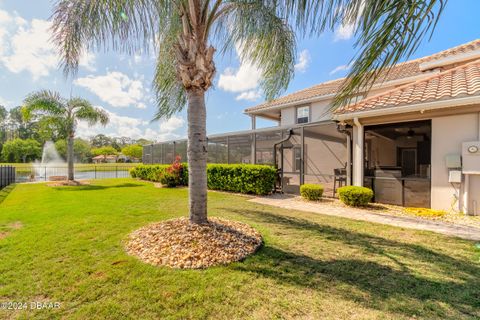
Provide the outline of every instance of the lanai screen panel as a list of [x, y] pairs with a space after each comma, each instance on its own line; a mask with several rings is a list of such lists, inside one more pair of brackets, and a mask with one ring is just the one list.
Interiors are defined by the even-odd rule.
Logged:
[[173, 142], [169, 142], [169, 143], [164, 144], [164, 158], [163, 163], [168, 164], [169, 164], [173, 163], [174, 159], [174, 144]]
[[339, 182], [347, 179], [345, 174], [347, 162], [347, 140], [344, 134], [338, 132], [335, 124], [324, 124], [317, 126], [309, 126], [304, 128], [304, 183], [309, 183], [322, 184], [325, 188], [324, 192], [326, 196], [334, 196], [335, 171], [344, 173], [336, 176], [337, 180], [335, 188], [338, 188], [341, 184], [345, 185], [345, 182]]
[[293, 130], [293, 133], [289, 140], [283, 143], [283, 161], [280, 161], [279, 162], [279, 167], [282, 167], [282, 162], [283, 162], [283, 184], [284, 192], [289, 193], [294, 193], [298, 195], [301, 181], [302, 159], [301, 153], [302, 147], [301, 130], [302, 129], [298, 128]]
[[175, 156], [180, 156], [181, 158], [181, 162], [187, 162], [187, 141], [185, 140], [180, 140], [175, 142]]
[[163, 148], [164, 150], [163, 144], [156, 144], [154, 145], [153, 145], [151, 150], [152, 152], [152, 163], [158, 164], [162, 164], [163, 162], [163, 157], [164, 153]]
[[273, 156], [274, 144], [282, 140], [282, 131], [278, 130], [276, 131], [270, 131], [258, 133], [256, 135], [256, 164], [274, 165], [274, 158]]
[[214, 138], [208, 139], [208, 157], [207, 162], [210, 163], [227, 163], [228, 159], [228, 154], [227, 137], [221, 137], [217, 138]]
[[228, 141], [229, 145], [229, 163], [246, 164], [252, 163], [252, 147], [253, 139], [252, 134], [245, 134], [243, 135], [234, 135], [230, 136]]

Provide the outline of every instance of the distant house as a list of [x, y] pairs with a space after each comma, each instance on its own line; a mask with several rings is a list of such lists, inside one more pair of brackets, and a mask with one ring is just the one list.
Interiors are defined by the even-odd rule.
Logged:
[[[284, 192], [298, 193], [300, 184], [309, 183], [324, 184], [326, 195], [334, 196], [336, 188], [344, 184], [371, 187], [375, 193], [375, 201], [412, 207], [430, 207], [435, 209], [454, 210], [472, 214], [480, 213], [480, 40], [476, 40], [432, 55], [398, 64], [383, 74], [368, 92], [364, 92], [353, 98], [352, 103], [332, 112], [332, 99], [344, 84], [345, 78], [322, 83], [247, 109], [244, 112], [252, 118], [252, 129], [246, 131], [208, 136], [208, 161], [216, 163], [254, 163], [275, 165], [279, 170], [280, 189]], [[176, 154], [186, 159], [186, 140], [176, 140], [145, 146], [143, 152], [143, 163], [172, 163]], [[270, 119], [277, 122], [279, 126], [256, 130], [256, 118]]]
[[116, 163], [118, 158], [116, 155], [99, 155], [92, 158], [92, 162], [97, 164], [100, 163]]

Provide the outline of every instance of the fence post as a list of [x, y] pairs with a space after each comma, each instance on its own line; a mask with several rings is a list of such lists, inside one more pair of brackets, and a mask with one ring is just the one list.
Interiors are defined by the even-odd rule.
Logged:
[[94, 179], [97, 179], [97, 166], [94, 166], [94, 173], [95, 171]]
[[47, 181], [47, 168], [45, 165], [44, 170], [44, 181]]
[[115, 166], [116, 170], [116, 178], [118, 178], [118, 166]]

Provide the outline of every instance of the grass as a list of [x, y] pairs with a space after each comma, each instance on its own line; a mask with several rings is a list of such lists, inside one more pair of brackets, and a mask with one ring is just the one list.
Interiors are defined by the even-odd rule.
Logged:
[[0, 318], [41, 319], [294, 319], [474, 319], [480, 317], [480, 249], [471, 242], [427, 232], [404, 229], [321, 215], [275, 208], [252, 203], [245, 197], [215, 192], [209, 193], [209, 212], [213, 215], [246, 222], [264, 234], [265, 245], [258, 253], [243, 262], [204, 270], [175, 270], [147, 265], [125, 254], [122, 243], [130, 232], [151, 222], [177, 217], [187, 213], [187, 189], [157, 189], [150, 184], [130, 179], [96, 180], [91, 186], [54, 188], [39, 184], [19, 184], [0, 205], [0, 229], [8, 233], [0, 242], [0, 301], [48, 301], [61, 303], [60, 309], [18, 311], [0, 310]]
[[[74, 166], [76, 172], [82, 172], [91, 171], [95, 170], [95, 168], [99, 171], [107, 171], [124, 170], [128, 168], [132, 168], [139, 165], [139, 163], [101, 163], [97, 164], [91, 163], [76, 163]], [[28, 173], [32, 172], [34, 163], [0, 163], [0, 166], [9, 165], [7, 166], [12, 166], [16, 167], [17, 173]], [[66, 163], [58, 168], [67, 168]]]

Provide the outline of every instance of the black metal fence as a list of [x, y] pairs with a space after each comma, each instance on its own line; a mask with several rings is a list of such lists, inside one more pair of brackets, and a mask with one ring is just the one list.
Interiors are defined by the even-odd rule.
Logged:
[[0, 189], [2, 189], [7, 186], [15, 182], [16, 180], [16, 172], [15, 167], [11, 166], [0, 166]]
[[[19, 164], [16, 168], [16, 174], [14, 181], [18, 183], [25, 182], [32, 182], [56, 180], [63, 180], [67, 178], [68, 174], [68, 168], [65, 166], [55, 166], [27, 165], [23, 166]], [[74, 168], [75, 172], [74, 173], [76, 180], [87, 179], [123, 178], [131, 177], [130, 176], [129, 172], [132, 166], [120, 165], [105, 166], [99, 165], [76, 165]]]

